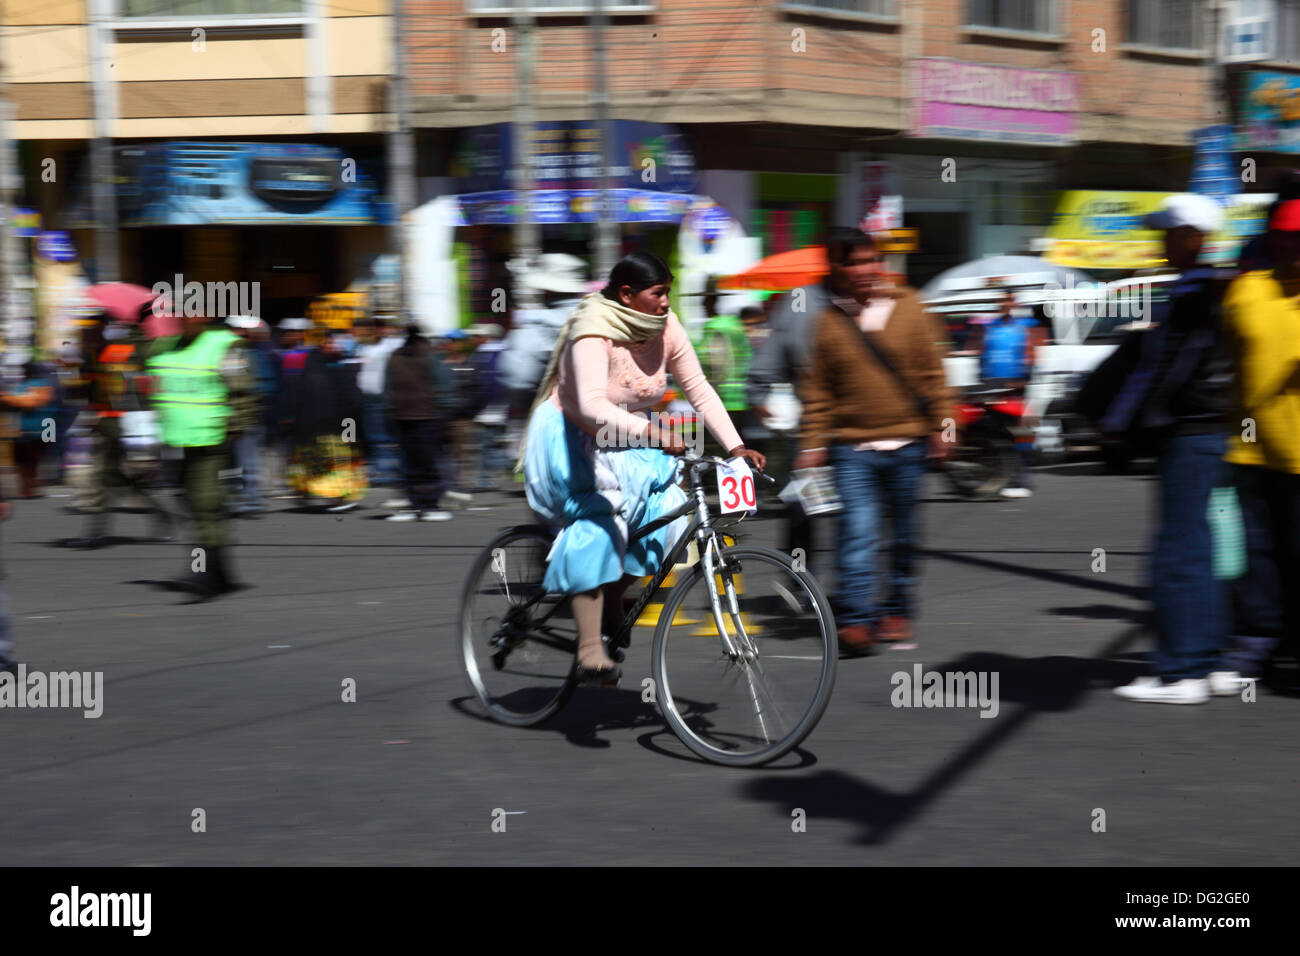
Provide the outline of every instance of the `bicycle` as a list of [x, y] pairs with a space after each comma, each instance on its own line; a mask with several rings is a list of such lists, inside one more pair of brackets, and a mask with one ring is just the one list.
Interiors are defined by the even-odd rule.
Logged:
[[[833, 689], [838, 649], [833, 613], [818, 582], [783, 553], [760, 546], [731, 544], [711, 515], [703, 477], [725, 462], [721, 458], [680, 458], [691, 482], [687, 502], [632, 534], [633, 541], [690, 514], [692, 519], [624, 618], [618, 633], [606, 637], [609, 655], [620, 662], [634, 627], [663, 588], [671, 592], [658, 612], [652, 649], [653, 696], [670, 728], [691, 751], [709, 761], [728, 766], [755, 766], [780, 758], [804, 740], [824, 713]], [[565, 595], [545, 593], [542, 582], [554, 534], [541, 525], [520, 525], [500, 533], [472, 564], [462, 595], [459, 638], [469, 687], [494, 721], [515, 726], [533, 726], [550, 718], [566, 705], [575, 690], [577, 634]], [[694, 543], [696, 560], [683, 570], [677, 566]]]

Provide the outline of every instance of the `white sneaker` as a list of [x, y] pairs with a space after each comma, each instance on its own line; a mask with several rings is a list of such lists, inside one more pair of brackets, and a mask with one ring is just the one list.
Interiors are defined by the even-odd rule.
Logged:
[[453, 516], [450, 512], [439, 510], [432, 510], [420, 513], [419, 520], [427, 522], [439, 522], [452, 520]]
[[342, 513], [351, 511], [358, 507], [358, 502], [344, 502], [327, 508], [328, 513]]
[[1016, 499], [1020, 499], [1027, 498], [1032, 496], [1032, 490], [1025, 488], [1009, 487], [1001, 490], [999, 494], [1001, 498]]
[[396, 498], [383, 503], [382, 508], [392, 510], [401, 511], [411, 508], [411, 502], [405, 498]]
[[414, 522], [420, 517], [418, 513], [414, 511], [400, 511], [383, 519], [388, 522]]
[[1176, 704], [1196, 704], [1208, 702], [1210, 695], [1210, 687], [1208, 679], [1184, 679], [1168, 684], [1163, 683], [1158, 677], [1150, 676], [1137, 677], [1129, 684], [1114, 688], [1115, 695], [1123, 699], [1141, 702], [1152, 702]]
[[444, 492], [440, 505], [445, 508], [456, 509], [462, 508], [469, 504], [472, 500], [472, 496], [463, 492], [451, 491]]
[[1211, 693], [1215, 696], [1236, 696], [1246, 687], [1254, 683], [1256, 679], [1244, 677], [1237, 671], [1218, 671], [1209, 673], [1208, 678]]

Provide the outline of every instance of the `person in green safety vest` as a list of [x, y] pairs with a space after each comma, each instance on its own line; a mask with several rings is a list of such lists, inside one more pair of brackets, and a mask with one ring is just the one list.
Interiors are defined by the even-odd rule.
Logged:
[[242, 340], [222, 323], [213, 325], [207, 317], [184, 316], [181, 334], [155, 340], [145, 366], [153, 378], [152, 403], [159, 416], [163, 443], [182, 451], [180, 484], [194, 522], [199, 547], [190, 553], [189, 572], [173, 583], [204, 601], [238, 588], [230, 573], [221, 473], [231, 459], [230, 448], [241, 432], [255, 423], [259, 412], [256, 385]]
[[715, 278], [710, 277], [706, 284], [702, 305], [708, 318], [699, 335], [697, 349], [707, 380], [716, 389], [728, 412], [741, 412], [747, 408], [746, 387], [747, 374], [752, 352], [745, 325], [737, 316], [717, 314], [719, 296]]

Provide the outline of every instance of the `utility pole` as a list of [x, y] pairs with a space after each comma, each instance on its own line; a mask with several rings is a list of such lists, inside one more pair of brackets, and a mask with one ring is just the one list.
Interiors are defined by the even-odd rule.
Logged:
[[608, 276], [618, 258], [619, 246], [619, 225], [612, 214], [610, 203], [611, 128], [609, 118], [609, 99], [607, 85], [605, 32], [607, 23], [604, 0], [593, 0], [593, 75], [594, 87], [590, 99], [594, 106], [600, 135], [600, 179], [598, 219], [595, 238], [596, 252], [596, 276], [603, 278]]
[[398, 262], [398, 275], [394, 301], [399, 316], [404, 323], [408, 306], [407, 284], [411, 271], [409, 214], [415, 205], [414, 162], [414, 142], [410, 123], [404, 40], [405, 32], [404, 0], [393, 0], [390, 92], [392, 97], [392, 127], [389, 139], [389, 165], [394, 218], [390, 234], [390, 247]]
[[3, 197], [3, 232], [0, 236], [2, 265], [0, 269], [0, 324], [7, 348], [11, 348], [16, 344], [13, 340], [18, 318], [17, 281], [21, 269], [13, 237], [14, 201], [18, 177], [15, 158], [16, 151], [13, 137], [14, 105], [5, 95], [0, 100], [0, 192]]
[[92, 12], [91, 36], [92, 50], [92, 80], [94, 127], [90, 153], [96, 228], [95, 257], [97, 282], [114, 282], [120, 279], [116, 182], [112, 142], [111, 81], [108, 71], [108, 0], [91, 0]]
[[[530, 0], [517, 0], [512, 18], [516, 35], [516, 75], [517, 91], [513, 129], [513, 155], [514, 177], [513, 185], [518, 213], [513, 226], [514, 257], [530, 267], [535, 264], [540, 253], [539, 228], [533, 217], [532, 191], [534, 186], [533, 138], [534, 118], [532, 91], [535, 62], [535, 23]], [[521, 280], [520, 273], [515, 273], [514, 305], [516, 309], [535, 309], [539, 303], [537, 292]]]

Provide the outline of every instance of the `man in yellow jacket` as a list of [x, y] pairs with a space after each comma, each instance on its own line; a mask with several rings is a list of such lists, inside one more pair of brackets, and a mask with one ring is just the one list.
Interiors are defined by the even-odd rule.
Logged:
[[1224, 658], [1216, 693], [1238, 693], [1243, 680], [1259, 676], [1278, 642], [1295, 642], [1300, 633], [1300, 200], [1289, 200], [1279, 205], [1270, 222], [1268, 239], [1275, 268], [1245, 273], [1229, 287], [1224, 303], [1226, 333], [1237, 364], [1238, 431], [1230, 438], [1225, 458], [1232, 467], [1244, 525], [1248, 562], [1247, 572], [1234, 582], [1234, 641]]

